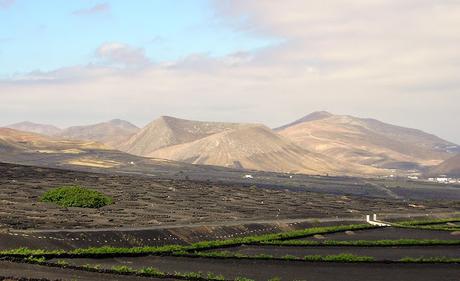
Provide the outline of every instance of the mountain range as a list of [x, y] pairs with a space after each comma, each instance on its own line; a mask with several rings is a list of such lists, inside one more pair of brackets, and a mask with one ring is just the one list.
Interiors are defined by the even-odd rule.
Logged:
[[118, 119], [114, 119], [107, 122], [83, 126], [73, 126], [65, 129], [61, 129], [52, 125], [32, 123], [28, 121], [9, 125], [4, 127], [16, 130], [40, 134], [51, 137], [55, 137], [63, 139], [82, 140], [88, 140], [100, 142], [113, 147], [125, 141], [141, 129], [126, 121]]
[[[457, 145], [425, 132], [384, 123], [374, 119], [367, 119], [344, 115], [336, 115], [324, 111], [313, 113], [279, 128], [271, 129], [261, 124], [210, 122], [186, 120], [167, 116], [163, 116], [153, 121], [141, 129], [126, 121], [117, 119], [92, 125], [71, 127], [66, 129], [60, 129], [55, 126], [24, 122], [6, 126], [16, 130], [37, 133], [31, 138], [40, 140], [40, 134], [49, 136], [40, 141], [58, 144], [65, 140], [73, 140], [75, 146], [80, 146], [82, 140], [103, 144], [108, 149], [116, 149], [135, 156], [166, 159], [188, 163], [280, 172], [313, 174], [356, 175], [372, 176], [396, 174], [423, 173], [438, 166], [441, 173], [443, 163], [456, 155], [460, 150]], [[0, 151], [3, 142], [7, 141], [10, 147], [21, 148], [21, 136], [15, 142], [11, 132], [3, 128], [0, 132]], [[11, 137], [5, 138], [5, 134]]]
[[433, 135], [417, 130], [387, 124], [374, 119], [366, 119], [343, 115], [334, 115], [327, 112], [316, 112], [285, 126], [275, 129], [275, 131], [306, 149], [332, 157], [343, 161], [387, 169], [407, 169], [435, 165], [450, 157], [457, 150], [458, 146]]

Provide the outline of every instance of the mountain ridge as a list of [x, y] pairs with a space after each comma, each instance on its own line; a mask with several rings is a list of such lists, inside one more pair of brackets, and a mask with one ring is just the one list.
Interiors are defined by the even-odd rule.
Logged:
[[36, 123], [28, 121], [25, 121], [21, 122], [8, 125], [5, 126], [5, 128], [15, 129], [16, 130], [29, 132], [36, 133], [44, 135], [51, 136], [59, 134], [62, 130], [62, 129], [57, 127], [53, 125]]
[[88, 125], [75, 126], [69, 127], [63, 130], [58, 134], [56, 136], [61, 138], [77, 140], [88, 140], [101, 142], [114, 148], [117, 148], [117, 146], [139, 131], [139, 128], [131, 123], [120, 119], [113, 119], [109, 121]]
[[304, 148], [347, 161], [384, 168], [395, 168], [399, 169], [403, 166], [410, 166], [414, 167], [435, 165], [450, 157], [451, 153], [448, 148], [458, 146], [431, 134], [418, 130], [389, 124], [370, 118], [359, 118], [347, 115], [332, 115], [321, 118], [301, 118], [308, 121], [296, 122], [281, 127], [276, 131]]
[[116, 119], [91, 125], [70, 127], [51, 137], [57, 139], [80, 140], [103, 143], [107, 146], [136, 156], [160, 158], [189, 163], [292, 173], [386, 175], [390, 173], [420, 173], [445, 161], [460, 149], [458, 145], [419, 130], [388, 124], [372, 118], [360, 118], [347, 115], [335, 115], [326, 111], [316, 111], [278, 128], [272, 129], [260, 124], [200, 121], [183, 119], [170, 116], [161, 116], [140, 129], [127, 121]]

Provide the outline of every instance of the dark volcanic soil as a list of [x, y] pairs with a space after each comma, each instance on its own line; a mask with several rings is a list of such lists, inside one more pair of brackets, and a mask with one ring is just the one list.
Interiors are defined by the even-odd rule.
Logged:
[[156, 229], [147, 229], [95, 230], [73, 230], [61, 231], [57, 230], [41, 231], [26, 231], [17, 230], [0, 233], [0, 241], [1, 249], [13, 249], [23, 247], [43, 249], [68, 249], [107, 246], [122, 247], [151, 246], [157, 246], [175, 244], [187, 244], [207, 240], [216, 240], [278, 232], [311, 227], [343, 224], [362, 223], [359, 221], [335, 222], [279, 222], [226, 225], [191, 226], [175, 227], [160, 227]]
[[430, 239], [451, 240], [455, 240], [460, 239], [460, 235], [459, 235], [454, 232], [444, 231], [401, 228], [386, 227], [382, 228], [373, 229], [343, 232], [339, 232], [335, 233], [325, 234], [319, 237], [320, 239], [313, 237], [300, 238], [299, 240], [370, 240], [384, 240], [407, 239]]
[[357, 247], [331, 246], [323, 247], [277, 246], [265, 246], [244, 246], [228, 248], [222, 250], [249, 255], [267, 254], [276, 257], [281, 257], [287, 255], [292, 255], [298, 257], [303, 257], [307, 255], [334, 255], [346, 253], [362, 256], [370, 256], [380, 261], [387, 260], [392, 260], [396, 261], [405, 257], [411, 257], [415, 258], [422, 257], [439, 257], [460, 258], [460, 246], [428, 246], [418, 247], [414, 246], [406, 247]]
[[[458, 202], [438, 201], [411, 202], [425, 207], [412, 209], [404, 200], [392, 199], [343, 196], [305, 191], [301, 189], [295, 191], [282, 188], [250, 186], [239, 184], [204, 182], [181, 180], [156, 179], [151, 177], [114, 175], [31, 167], [0, 163], [0, 228], [33, 229], [127, 227], [170, 225], [184, 225], [192, 223], [227, 222], [270, 220], [293, 218], [348, 217], [361, 217], [366, 213], [387, 211], [396, 214], [458, 211], [459, 207]], [[38, 202], [40, 197], [49, 188], [71, 184], [76, 184], [96, 189], [113, 197], [115, 204], [98, 209], [64, 208], [51, 204]]]
[[132, 281], [155, 280], [173, 280], [171, 279], [165, 279], [149, 278], [128, 276], [109, 274], [96, 273], [74, 270], [48, 267], [44, 266], [21, 263], [15, 263], [4, 261], [0, 261], [0, 276], [13, 276], [16, 278], [30, 278], [39, 279], [43, 278], [51, 280], [76, 281], [99, 281], [103, 280], [112, 281]]
[[365, 280], [382, 281], [408, 281], [412, 280], [423, 281], [457, 281], [460, 274], [460, 266], [455, 264], [397, 264], [371, 263], [353, 264], [331, 263], [316, 263], [258, 260], [215, 259], [197, 258], [159, 257], [144, 257], [140, 258], [123, 258], [90, 260], [90, 259], [68, 260], [72, 263], [83, 265], [88, 263], [101, 265], [108, 268], [114, 265], [126, 265], [135, 268], [151, 266], [167, 272], [195, 272], [200, 271], [204, 273], [211, 272], [224, 275], [228, 280], [239, 276], [243, 276], [257, 280], [267, 280], [276, 276], [284, 280], [347, 281]]

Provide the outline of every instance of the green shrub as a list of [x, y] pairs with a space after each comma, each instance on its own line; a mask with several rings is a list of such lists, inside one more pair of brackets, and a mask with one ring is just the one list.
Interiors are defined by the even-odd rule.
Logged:
[[57, 260], [56, 263], [57, 265], [62, 266], [64, 267], [69, 265], [69, 263], [67, 261], [63, 260]]
[[224, 276], [219, 274], [215, 274], [211, 272], [208, 272], [206, 278], [210, 280], [222, 281], [226, 279], [225, 278]]
[[58, 188], [52, 189], [46, 192], [41, 198], [41, 202], [47, 202], [54, 203], [60, 206], [65, 207], [72, 207], [95, 208], [99, 208], [113, 203], [111, 198], [97, 191], [85, 188], [78, 186], [64, 186]]
[[44, 263], [48, 260], [44, 257], [34, 257], [30, 256], [26, 258], [26, 261], [33, 263]]
[[116, 272], [119, 273], [131, 273], [136, 272], [133, 269], [127, 266], [123, 265], [118, 265], [120, 266], [113, 266], [111, 269]]
[[142, 276], [157, 277], [161, 277], [165, 276], [165, 273], [155, 268], [151, 267], [146, 267], [148, 268], [143, 268], [139, 270], [138, 269], [138, 274]]

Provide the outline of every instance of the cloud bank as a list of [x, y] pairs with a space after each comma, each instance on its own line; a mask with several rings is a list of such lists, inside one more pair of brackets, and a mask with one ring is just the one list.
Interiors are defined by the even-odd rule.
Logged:
[[211, 57], [206, 54], [192, 54], [180, 60], [155, 62], [150, 61], [142, 49], [120, 43], [106, 43], [95, 49], [96, 61], [84, 66], [75, 66], [44, 73], [37, 72], [0, 82], [0, 91], [2, 98], [1, 111], [19, 121], [23, 109], [32, 118], [41, 117], [43, 121], [53, 121], [59, 115], [64, 125], [82, 120], [88, 122], [115, 117], [127, 118], [141, 125], [160, 115], [175, 115], [179, 117], [209, 120], [263, 122], [275, 127], [318, 109], [375, 118], [392, 123], [423, 129], [460, 143], [460, 132], [455, 121], [460, 103], [460, 54], [457, 49], [460, 44], [460, 34], [456, 28], [460, 23], [460, 3], [456, 1], [398, 0], [306, 1], [297, 0], [281, 1], [232, 0], [214, 2], [215, 16], [233, 28], [259, 36], [275, 36], [281, 39], [281, 44], [258, 50], [245, 50], [222, 57]]

